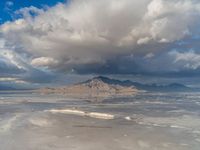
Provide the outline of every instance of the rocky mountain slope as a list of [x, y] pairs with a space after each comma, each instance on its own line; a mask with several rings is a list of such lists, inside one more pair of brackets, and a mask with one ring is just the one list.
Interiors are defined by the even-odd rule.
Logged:
[[[191, 88], [179, 83], [162, 84], [158, 84], [154, 83], [150, 84], [143, 84], [138, 82], [134, 82], [129, 80], [124, 80], [124, 81], [113, 79], [108, 78], [106, 77], [100, 76], [95, 78], [101, 79], [104, 82], [108, 84], [117, 85], [119, 85], [127, 87], [133, 86], [139, 90], [152, 91], [159, 91], [170, 92], [175, 91], [173, 92], [178, 91], [199, 91], [199, 89], [197, 89]], [[85, 82], [91, 81], [89, 80]]]
[[[95, 78], [88, 80], [84, 82], [79, 83], [72, 85], [62, 87], [54, 88], [46, 88], [40, 89], [40, 92], [43, 93], [48, 94], [53, 93], [69, 95], [73, 96], [90, 97], [102, 97], [125, 96], [129, 96], [134, 95], [140, 91], [132, 85], [128, 86], [121, 85], [119, 84], [113, 83], [112, 84], [111, 79], [103, 77], [95, 77]], [[108, 82], [109, 80], [110, 82]]]

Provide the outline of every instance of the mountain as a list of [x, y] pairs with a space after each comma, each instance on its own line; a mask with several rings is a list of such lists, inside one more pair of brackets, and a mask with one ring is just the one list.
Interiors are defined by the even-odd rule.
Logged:
[[40, 94], [41, 93], [48, 94], [54, 93], [58, 94], [62, 94], [75, 97], [90, 98], [103, 98], [108, 97], [125, 96], [129, 96], [137, 94], [138, 92], [147, 91], [164, 91], [168, 92], [175, 91], [187, 91], [192, 90], [192, 89], [182, 84], [174, 83], [166, 85], [150, 84], [142, 84], [137, 82], [133, 82], [129, 80], [125, 80], [123, 81], [109, 78], [101, 76], [98, 76], [83, 82], [67, 86], [60, 87], [54, 88], [45, 88], [39, 89]]
[[140, 90], [153, 91], [184, 91], [195, 90], [193, 89], [188, 87], [182, 84], [177, 83], [173, 83], [165, 85], [159, 85], [154, 83], [152, 84], [143, 84], [138, 82], [134, 82], [129, 80], [120, 81], [122, 80], [111, 79], [103, 76], [97, 76], [99, 77], [95, 77], [92, 79], [88, 80], [82, 83], [86, 83], [89, 82], [94, 79], [97, 79], [103, 81], [105, 83], [115, 85], [120, 85], [126, 87], [134, 86], [136, 88]]
[[129, 96], [134, 95], [140, 91], [132, 85], [128, 86], [124, 86], [123, 84], [117, 84], [117, 82], [111, 82], [114, 81], [114, 80], [104, 77], [99, 76], [101, 77], [96, 77], [91, 79], [84, 82], [79, 83], [72, 85], [62, 87], [54, 88], [44, 88], [39, 90], [40, 92], [48, 94], [49, 93], [65, 94], [65, 95], [82, 97], [103, 98], [108, 97], [125, 96]]

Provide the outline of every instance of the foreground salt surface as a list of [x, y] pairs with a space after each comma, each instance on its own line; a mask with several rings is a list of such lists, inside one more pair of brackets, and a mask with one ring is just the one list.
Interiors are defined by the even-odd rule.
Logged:
[[101, 104], [93, 104], [85, 101], [74, 99], [68, 99], [64, 97], [54, 96], [26, 95], [1, 95], [0, 106], [0, 150], [75, 150], [160, 150], [199, 150], [200, 144], [200, 94], [196, 93], [147, 93], [142, 95], [138, 95], [132, 98], [116, 99], [111, 99]]

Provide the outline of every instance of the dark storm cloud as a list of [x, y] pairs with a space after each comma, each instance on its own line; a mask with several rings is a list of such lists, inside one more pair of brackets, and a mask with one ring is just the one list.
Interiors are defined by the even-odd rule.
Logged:
[[[7, 51], [12, 52], [19, 56], [18, 58], [9, 54], [6, 58], [16, 67], [10, 75], [14, 74], [18, 70], [26, 72], [16, 77], [28, 82], [51, 82], [62, 73], [87, 74], [142, 74], [151, 76], [156, 75], [175, 75], [186, 76], [199, 74], [199, 46], [198, 41], [199, 37], [200, 13], [200, 2], [195, 0], [188, 1], [184, 0], [123, 0], [124, 1], [116, 0], [74, 0], [67, 3], [60, 3], [50, 8], [40, 9], [33, 7], [23, 8], [17, 11], [15, 15], [19, 15], [17, 20], [7, 22], [0, 26], [0, 31], [1, 39], [5, 43], [0, 47]], [[2, 69], [2, 73], [7, 71]]]

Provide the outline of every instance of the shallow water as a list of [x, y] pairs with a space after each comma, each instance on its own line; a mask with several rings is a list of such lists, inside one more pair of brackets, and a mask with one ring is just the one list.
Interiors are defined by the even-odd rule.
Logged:
[[[75, 150], [160, 150], [199, 150], [200, 144], [200, 93], [191, 93], [141, 93], [133, 97], [108, 99], [101, 103], [89, 103], [87, 100], [67, 98], [63, 96], [55, 95], [43, 95], [20, 93], [0, 93], [0, 150]], [[109, 119], [105, 119], [105, 115], [110, 115]]]

